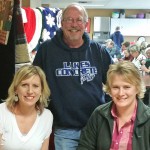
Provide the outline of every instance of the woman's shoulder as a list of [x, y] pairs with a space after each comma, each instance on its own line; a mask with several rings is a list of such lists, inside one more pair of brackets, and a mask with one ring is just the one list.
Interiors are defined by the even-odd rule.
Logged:
[[4, 102], [0, 104], [0, 120], [7, 119], [5, 118], [9, 119], [7, 118], [13, 116], [9, 114], [11, 114], [11, 113], [7, 107], [6, 102]]
[[49, 127], [48, 128], [52, 126], [53, 122], [53, 115], [50, 110], [49, 110], [45, 108], [44, 109], [42, 113], [39, 117], [40, 117], [40, 121], [42, 125]]
[[47, 117], [53, 118], [53, 114], [52, 113], [49, 109], [45, 108], [44, 109], [42, 114], [41, 114], [44, 118]]

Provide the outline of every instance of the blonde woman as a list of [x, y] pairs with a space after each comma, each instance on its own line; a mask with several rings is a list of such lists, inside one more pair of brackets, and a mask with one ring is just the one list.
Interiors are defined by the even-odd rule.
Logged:
[[52, 130], [53, 116], [50, 110], [46, 109], [48, 99], [50, 95], [50, 91], [46, 81], [45, 75], [43, 72], [39, 67], [31, 65], [26, 65], [18, 69], [11, 84], [8, 91], [8, 97], [5, 102], [0, 104], [0, 122], [1, 140], [2, 138], [1, 146], [5, 150], [48, 150], [49, 142], [49, 138]]
[[77, 150], [150, 150], [150, 108], [143, 103], [140, 99], [144, 97], [145, 88], [139, 71], [132, 62], [128, 61], [123, 61], [118, 63], [111, 65], [107, 73], [107, 81], [104, 87], [104, 91], [110, 95], [113, 101], [108, 103], [100, 106], [94, 111], [89, 120], [87, 124], [81, 133], [79, 145]]

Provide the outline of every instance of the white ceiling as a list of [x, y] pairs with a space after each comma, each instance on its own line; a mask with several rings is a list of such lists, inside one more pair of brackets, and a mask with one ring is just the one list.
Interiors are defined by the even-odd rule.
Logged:
[[65, 8], [68, 4], [76, 2], [79, 3], [85, 7], [85, 8], [90, 9], [150, 9], [150, 0], [41, 0], [42, 4], [49, 4], [50, 7]]

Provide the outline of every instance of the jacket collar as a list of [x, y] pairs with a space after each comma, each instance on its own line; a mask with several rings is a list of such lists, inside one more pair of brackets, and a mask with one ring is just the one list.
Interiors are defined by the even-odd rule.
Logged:
[[144, 104], [141, 100], [138, 100], [137, 113], [137, 117], [136, 121], [137, 119], [136, 123], [137, 121], [136, 125], [142, 124], [143, 123], [149, 119], [150, 119], [150, 108]]
[[[143, 103], [142, 100], [138, 99], [137, 102], [138, 100], [137, 105], [137, 114], [136, 121], [136, 125], [142, 124], [143, 123], [149, 119], [150, 119], [150, 108]], [[108, 103], [103, 105], [103, 106], [100, 112], [101, 114], [102, 115], [106, 118], [108, 119], [112, 118], [111, 112], [111, 108], [112, 108], [113, 103], [112, 101]]]

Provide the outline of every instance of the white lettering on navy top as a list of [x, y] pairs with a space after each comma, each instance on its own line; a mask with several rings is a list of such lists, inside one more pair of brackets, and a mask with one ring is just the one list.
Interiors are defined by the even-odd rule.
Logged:
[[[95, 66], [91, 66], [91, 65], [89, 61], [82, 61], [80, 62], [63, 62], [63, 68], [60, 68], [56, 69], [56, 76], [80, 76], [81, 83], [82, 85], [84, 81], [88, 81], [86, 82], [92, 81], [97, 73], [97, 68]], [[80, 73], [79, 71], [80, 68]]]

